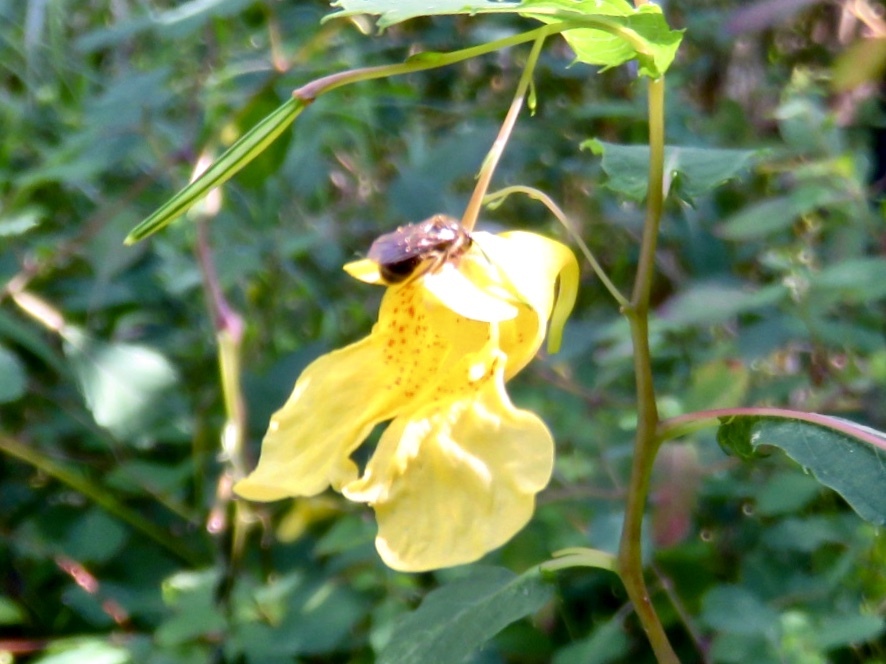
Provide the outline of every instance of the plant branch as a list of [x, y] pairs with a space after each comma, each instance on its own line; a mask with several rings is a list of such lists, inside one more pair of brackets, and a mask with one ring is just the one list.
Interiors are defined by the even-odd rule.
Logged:
[[243, 320], [230, 306], [221, 287], [209, 240], [208, 220], [217, 214], [221, 206], [221, 193], [216, 189], [196, 211], [198, 216], [195, 252], [202, 276], [207, 306], [216, 331], [220, 379], [225, 413], [225, 420], [220, 437], [221, 458], [225, 465], [217, 484], [215, 501], [207, 521], [207, 530], [213, 534], [221, 534], [226, 530], [229, 510], [233, 510], [230, 547], [224, 577], [218, 592], [220, 600], [226, 604], [230, 601], [230, 595], [245, 545], [247, 532], [251, 521], [249, 517], [250, 507], [239, 501], [233, 501], [232, 485], [246, 474], [244, 445], [247, 427], [247, 414], [241, 387], [241, 348], [244, 329]]
[[886, 438], [868, 432], [866, 428], [852, 422], [817, 413], [812, 413], [779, 408], [759, 407], [745, 407], [743, 408], [729, 408], [699, 411], [682, 415], [660, 422], [657, 434], [658, 441], [662, 442], [713, 426], [718, 426], [722, 417], [767, 417], [802, 421], [840, 432], [886, 451]]
[[468, 231], [472, 230], [475, 225], [492, 177], [509, 139], [524, 101], [527, 91], [530, 87], [534, 70], [544, 42], [545, 35], [538, 37], [534, 43], [516, 90], [514, 97], [496, 138], [481, 167], [474, 190], [463, 214], [461, 224]]
[[641, 530], [652, 468], [657, 448], [658, 415], [652, 373], [648, 328], [649, 300], [654, 276], [655, 256], [660, 221], [663, 209], [664, 113], [664, 80], [651, 80], [648, 89], [650, 162], [646, 214], [636, 279], [630, 305], [623, 310], [629, 322], [634, 354], [637, 406], [637, 427], [625, 515], [618, 556], [619, 572], [642, 625], [659, 662], [671, 664], [679, 662], [669, 642], [651, 601], [643, 574]]

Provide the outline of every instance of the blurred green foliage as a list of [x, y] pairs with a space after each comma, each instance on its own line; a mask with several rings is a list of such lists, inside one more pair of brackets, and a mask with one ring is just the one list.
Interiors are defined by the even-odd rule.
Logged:
[[[423, 625], [414, 607], [443, 612], [473, 586], [478, 594], [513, 576], [498, 568], [471, 585], [481, 566], [411, 576], [384, 569], [371, 546], [375, 528], [364, 510], [334, 497], [267, 506], [258, 511], [241, 559], [230, 559], [233, 510], [223, 491], [228, 472], [219, 441], [225, 419], [212, 317], [202, 292], [194, 223], [180, 222], [143, 243], [123, 248], [125, 234], [187, 182], [198, 155], [218, 153], [306, 81], [348, 68], [402, 61], [411, 51], [455, 49], [525, 29], [528, 21], [504, 16], [419, 19], [367, 36], [365, 20], [319, 22], [330, 8], [320, 1], [193, 0], [182, 2], [0, 0], [0, 599], [0, 651], [43, 664], [149, 662], [374, 662], [403, 625]], [[652, 344], [662, 415], [739, 405], [787, 406], [838, 415], [886, 430], [886, 292], [884, 215], [870, 188], [883, 112], [873, 87], [832, 94], [826, 80], [833, 61], [864, 35], [839, 28], [849, 5], [807, 2], [755, 24], [768, 2], [672, 0], [663, 7], [671, 26], [687, 32], [668, 78], [667, 142], [678, 149], [660, 244]], [[459, 215], [507, 106], [527, 51], [517, 48], [448, 68], [345, 88], [318, 99], [262, 157], [225, 186], [208, 234], [223, 293], [245, 322], [241, 371], [248, 419], [247, 446], [254, 459], [270, 413], [284, 401], [300, 368], [323, 351], [356, 339], [370, 328], [379, 294], [340, 272], [378, 234], [439, 211]], [[780, 452], [748, 463], [723, 455], [711, 430], [664, 446], [651, 498], [647, 550], [656, 606], [684, 662], [876, 662], [885, 659], [886, 538]], [[625, 322], [589, 271], [560, 355], [540, 358], [513, 383], [514, 402], [541, 413], [558, 440], [557, 470], [531, 525], [485, 562], [520, 573], [565, 546], [616, 547], [634, 426], [633, 374]], [[643, 215], [633, 185], [617, 170], [646, 139], [644, 88], [627, 65], [601, 74], [574, 59], [565, 42], [550, 40], [536, 74], [538, 108], [520, 120], [495, 180], [541, 187], [563, 206], [617, 284], [629, 290]], [[615, 577], [597, 570], [573, 570], [556, 577], [549, 597], [533, 587], [533, 618], [514, 622], [467, 662], [645, 662], [652, 656]], [[528, 228], [566, 238], [540, 205], [514, 196], [484, 219], [489, 228]], [[595, 138], [604, 158], [578, 146]]]

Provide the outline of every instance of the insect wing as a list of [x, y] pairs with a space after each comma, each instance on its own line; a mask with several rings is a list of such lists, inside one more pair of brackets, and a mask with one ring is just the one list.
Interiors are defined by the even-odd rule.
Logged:
[[392, 232], [381, 236], [374, 241], [369, 250], [368, 257], [379, 264], [394, 263], [421, 256], [431, 252], [444, 250], [458, 239], [460, 235], [460, 230], [454, 221], [450, 221], [444, 217], [434, 217], [424, 222], [403, 226]]

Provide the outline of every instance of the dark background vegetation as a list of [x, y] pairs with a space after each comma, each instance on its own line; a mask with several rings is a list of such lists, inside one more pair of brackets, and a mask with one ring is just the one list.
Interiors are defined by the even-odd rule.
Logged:
[[[453, 50], [532, 26], [508, 17], [421, 19], [369, 36], [352, 21], [319, 22], [330, 8], [323, 2], [229, 0], [176, 2], [0, 0], [0, 661], [79, 662], [371, 662], [397, 621], [430, 590], [465, 571], [403, 576], [383, 568], [374, 551], [371, 513], [334, 495], [259, 509], [241, 561], [229, 560], [232, 507], [217, 496], [227, 476], [219, 442], [224, 419], [215, 335], [194, 253], [196, 225], [184, 219], [147, 241], [124, 248], [125, 233], [186, 183], [201, 152], [216, 154], [303, 84], [328, 72], [401, 60], [414, 50]], [[886, 119], [872, 82], [835, 93], [828, 80], [835, 60], [869, 34], [841, 2], [761, 2], [671, 0], [664, 5], [671, 26], [688, 29], [677, 61], [668, 74], [667, 139], [670, 144], [755, 150], [748, 167], [717, 190], [688, 199], [678, 178], [666, 207], [654, 294], [653, 351], [662, 415], [726, 406], [775, 405], [835, 414], [886, 430], [886, 232], [874, 182]], [[458, 216], [509, 101], [528, 50], [524, 46], [437, 71], [348, 87], [320, 98], [267, 153], [223, 188], [223, 205], [208, 227], [222, 291], [245, 322], [241, 377], [249, 415], [247, 452], [254, 461], [267, 421], [309, 359], [367, 333], [380, 294], [339, 270], [381, 233], [441, 211]], [[710, 431], [663, 447], [651, 498], [647, 548], [655, 603], [684, 662], [883, 662], [882, 617], [886, 607], [886, 538], [780, 453], [748, 464], [724, 455]], [[627, 330], [607, 293], [587, 270], [561, 355], [541, 358], [511, 384], [515, 402], [542, 414], [558, 441], [558, 464], [532, 524], [485, 562], [522, 571], [565, 546], [615, 547], [633, 438], [633, 382]], [[492, 185], [537, 185], [562, 205], [618, 285], [630, 288], [643, 208], [607, 188], [599, 157], [577, 146], [590, 137], [623, 144], [646, 141], [644, 85], [628, 66], [602, 73], [572, 61], [564, 42], [551, 40], [537, 68], [538, 112], [522, 117]], [[615, 577], [597, 570], [573, 570], [556, 578], [556, 599], [540, 614], [508, 627], [471, 662], [646, 662], [652, 656]], [[484, 217], [487, 228], [524, 228], [567, 238], [542, 206], [514, 197]]]

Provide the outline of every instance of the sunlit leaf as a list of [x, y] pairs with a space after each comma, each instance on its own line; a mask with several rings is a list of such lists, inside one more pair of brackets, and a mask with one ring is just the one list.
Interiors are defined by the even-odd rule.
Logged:
[[65, 350], [88, 406], [96, 422], [120, 436], [130, 436], [140, 432], [159, 417], [152, 409], [160, 396], [177, 382], [176, 371], [166, 358], [157, 351], [145, 346], [117, 343], [106, 343], [92, 339], [78, 330], [68, 329], [65, 333]]
[[440, 0], [430, 3], [425, 0], [338, 0], [330, 4], [340, 10], [332, 14], [329, 18], [337, 18], [365, 14], [378, 16], [377, 26], [382, 29], [417, 17], [437, 15], [464, 14], [474, 14], [486, 10], [500, 12], [517, 12], [522, 3], [518, 2], [500, 2], [496, 0], [475, 0], [467, 2], [463, 0]]
[[525, 0], [521, 3], [478, 0], [471, 2], [448, 0], [432, 3], [410, 0], [404, 2], [389, 0], [339, 0], [331, 4], [341, 9], [329, 18], [366, 14], [378, 16], [378, 27], [384, 28], [416, 17], [461, 14], [469, 15], [515, 13], [549, 24], [573, 21], [583, 25], [563, 32], [564, 37], [573, 49], [577, 61], [605, 67], [617, 66], [635, 58], [640, 61], [640, 74], [658, 77], [670, 66], [682, 38], [682, 32], [670, 29], [658, 6], [650, 3], [637, 8], [622, 0]]
[[[670, 29], [658, 5], [649, 2], [636, 8], [623, 0], [526, 0], [521, 7], [521, 14], [548, 23], [567, 21], [574, 17], [602, 17], [606, 25], [570, 30], [562, 34], [574, 51], [577, 61], [606, 68], [616, 66], [637, 58], [640, 64], [639, 73], [655, 78], [666, 71], [672, 62], [682, 39], [682, 32]], [[557, 12], [552, 15], [545, 12]]]
[[37, 659], [33, 660], [34, 664], [82, 664], [87, 661], [91, 664], [129, 664], [131, 660], [128, 652], [124, 647], [112, 644], [101, 638], [85, 637], [81, 638], [59, 639], [52, 644], [47, 653]]
[[0, 215], [0, 237], [7, 237], [20, 235], [37, 226], [45, 215], [44, 211], [36, 207], [30, 207], [8, 215]]
[[543, 583], [537, 570], [532, 570], [518, 577], [506, 569], [486, 568], [468, 578], [451, 583], [430, 593], [417, 610], [401, 619], [395, 627], [389, 643], [379, 657], [379, 664], [424, 664], [431, 661], [437, 664], [458, 663], [509, 624], [538, 610], [551, 596], [551, 589]]

